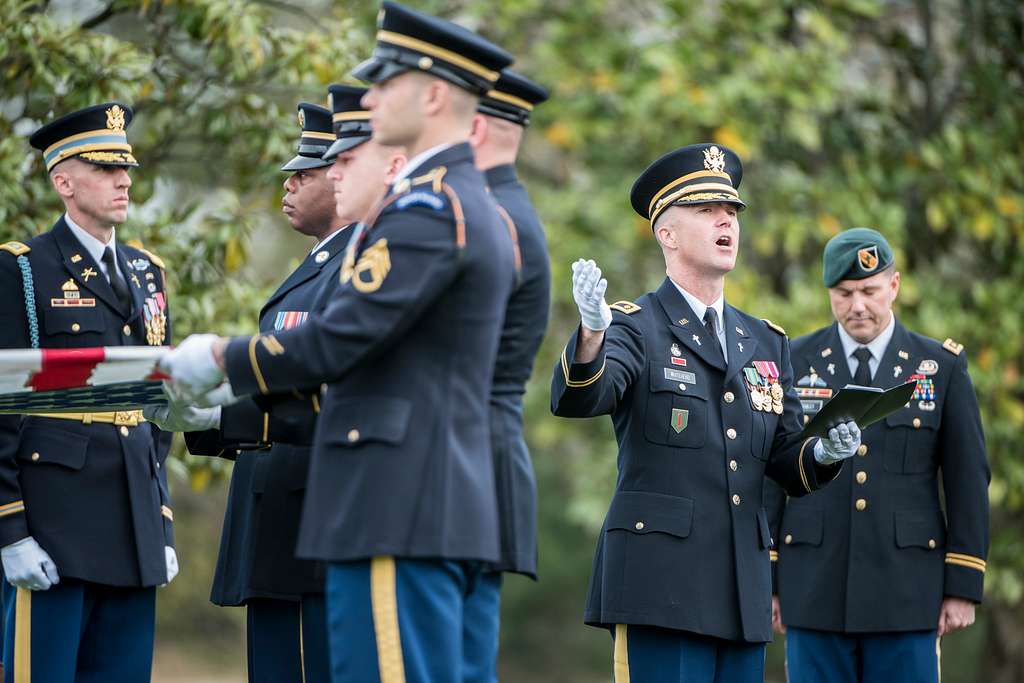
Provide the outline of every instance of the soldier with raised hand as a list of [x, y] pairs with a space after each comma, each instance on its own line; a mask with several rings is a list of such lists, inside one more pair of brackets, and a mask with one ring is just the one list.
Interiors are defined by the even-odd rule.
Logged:
[[[172, 436], [145, 421], [140, 411], [0, 415], [0, 556], [4, 567], [5, 681], [149, 681], [152, 662], [155, 619], [155, 587], [169, 582], [179, 570], [173, 544], [171, 509], [164, 466]], [[70, 349], [88, 347], [167, 344], [170, 335], [163, 262], [152, 253], [120, 242], [116, 231], [128, 220], [130, 169], [138, 165], [126, 135], [134, 114], [126, 103], [108, 102], [73, 112], [40, 127], [28, 142], [41, 153], [52, 184], [67, 210], [50, 230], [26, 242], [0, 244], [0, 321], [0, 348]]]
[[856, 457], [830, 488], [815, 496], [788, 499], [779, 487], [766, 483], [766, 502], [778, 549], [773, 618], [776, 630], [785, 633], [789, 681], [938, 683], [941, 637], [975, 622], [975, 605], [982, 601], [988, 542], [988, 487], [990, 476], [978, 404], [962, 345], [947, 338], [943, 343], [908, 330], [893, 314], [901, 279], [890, 244], [874, 229], [856, 228], [840, 232], [825, 245], [822, 275], [836, 322], [793, 341], [792, 359], [797, 390], [808, 418], [818, 412], [834, 392], [849, 383], [886, 389], [916, 379], [917, 389], [907, 406], [866, 429]]
[[570, 340], [553, 372], [551, 404], [554, 414], [573, 418], [611, 414], [619, 446], [617, 485], [598, 541], [584, 621], [613, 631], [615, 681], [746, 682], [763, 681], [765, 644], [770, 638], [770, 556], [772, 540], [761, 498], [765, 475], [776, 480], [794, 497], [808, 494], [835, 478], [859, 444], [859, 429], [852, 422], [833, 428], [829, 439], [801, 438], [802, 414], [792, 383], [788, 340], [780, 326], [749, 315], [723, 302], [724, 279], [736, 264], [740, 235], [738, 213], [746, 206], [738, 194], [743, 166], [730, 149], [707, 143], [680, 148], [655, 161], [634, 183], [630, 198], [637, 213], [650, 221], [665, 260], [667, 277], [657, 291], [609, 306], [604, 299], [607, 282], [593, 260], [573, 263], [573, 292], [582, 324]]
[[389, 2], [384, 3], [374, 56], [355, 69], [354, 76], [373, 84], [364, 98], [375, 140], [384, 145], [403, 147], [410, 158], [384, 202], [355, 230], [341, 269], [342, 286], [325, 311], [295, 329], [230, 340], [196, 335], [166, 357], [163, 365], [181, 389], [199, 395], [227, 379], [234, 394], [262, 394], [325, 383], [298, 545], [299, 556], [328, 561], [327, 593], [332, 672], [335, 681], [458, 681], [464, 669], [464, 605], [486, 563], [499, 560], [499, 539], [488, 425], [488, 404], [505, 306], [516, 278], [512, 239], [474, 163], [468, 137], [479, 97], [489, 91], [511, 58], [502, 50], [462, 27]]

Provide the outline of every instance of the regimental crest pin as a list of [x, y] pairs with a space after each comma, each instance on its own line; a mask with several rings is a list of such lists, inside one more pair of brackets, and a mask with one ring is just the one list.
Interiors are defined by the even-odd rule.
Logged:
[[671, 414], [671, 427], [677, 434], [680, 433], [686, 429], [688, 425], [689, 410], [673, 408]]

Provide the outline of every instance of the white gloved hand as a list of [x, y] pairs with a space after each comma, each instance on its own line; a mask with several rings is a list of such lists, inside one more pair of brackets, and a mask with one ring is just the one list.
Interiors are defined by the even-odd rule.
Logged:
[[234, 394], [232, 390], [229, 382], [223, 382], [220, 386], [196, 398], [196, 404], [200, 406], [209, 407], [216, 407], [219, 416], [220, 407], [232, 405], [242, 399]]
[[219, 428], [221, 408], [196, 407], [193, 403], [179, 396], [165, 381], [163, 390], [168, 401], [166, 405], [152, 405], [143, 407], [143, 414], [146, 419], [165, 431], [178, 432], [186, 432], [201, 431]]
[[59, 583], [59, 576], [55, 564], [49, 555], [36, 541], [33, 537], [29, 536], [14, 543], [0, 549], [0, 555], [6, 579], [14, 586], [30, 590], [47, 590], [54, 584]]
[[580, 259], [572, 264], [572, 272], [573, 296], [579, 310], [582, 324], [585, 328], [598, 332], [605, 330], [610, 326], [612, 319], [611, 310], [603, 297], [607, 288], [607, 280], [603, 279], [601, 270], [593, 260], [586, 260]]
[[165, 585], [171, 582], [179, 572], [179, 567], [175, 549], [170, 546], [165, 546], [165, 555], [167, 575], [167, 580]]
[[220, 385], [224, 378], [224, 371], [217, 365], [211, 348], [220, 337], [212, 334], [196, 334], [188, 336], [183, 343], [167, 353], [159, 363], [159, 367], [171, 377], [175, 391], [185, 398], [195, 398], [204, 394]]
[[819, 464], [830, 465], [853, 456], [856, 452], [861, 442], [861, 432], [854, 420], [837, 425], [828, 431], [828, 439], [819, 439], [814, 448], [814, 457]]

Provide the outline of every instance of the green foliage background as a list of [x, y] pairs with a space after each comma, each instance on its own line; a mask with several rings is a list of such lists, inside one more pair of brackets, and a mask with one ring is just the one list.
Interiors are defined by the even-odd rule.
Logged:
[[[965, 343], [981, 404], [992, 467], [992, 544], [981, 624], [946, 640], [946, 680], [1024, 680], [1024, 465], [1017, 445], [1024, 421], [1022, 361], [1024, 262], [1020, 255], [1024, 224], [1024, 10], [1016, 0], [831, 0], [822, 3], [780, 0], [519, 0], [515, 3], [433, 0], [411, 4], [473, 26], [519, 56], [517, 68], [549, 86], [554, 97], [536, 111], [520, 168], [548, 230], [555, 287], [551, 325], [527, 397], [526, 421], [541, 492], [541, 583], [509, 578], [504, 605], [502, 670], [507, 681], [607, 681], [610, 655], [608, 636], [579, 624], [593, 542], [613, 486], [615, 450], [607, 420], [572, 422], [553, 419], [547, 411], [549, 372], [577, 318], [568, 289], [568, 263], [580, 256], [595, 258], [607, 272], [611, 299], [633, 299], [662, 280], [663, 266], [647, 225], [628, 208], [628, 187], [644, 165], [672, 148], [709, 139], [734, 148], [745, 161], [740, 267], [728, 279], [727, 298], [735, 305], [783, 324], [796, 337], [831, 320], [819, 273], [823, 242], [842, 228], [863, 225], [881, 229], [894, 245], [904, 278], [897, 313], [913, 330]], [[325, 84], [342, 80], [371, 47], [376, 3], [357, 1], [115, 0], [111, 2], [0, 1], [0, 239], [22, 239], [48, 228], [61, 210], [27, 134], [50, 116], [113, 97], [134, 104], [137, 116], [130, 135], [143, 167], [133, 174], [133, 214], [119, 237], [140, 239], [169, 263], [176, 337], [206, 329], [227, 333], [254, 329], [259, 304], [302, 249], [278, 216], [282, 162], [292, 154], [297, 100], [323, 101]], [[224, 666], [240, 660], [239, 612], [203, 605], [216, 550], [226, 467], [182, 455], [175, 470], [183, 575], [161, 594], [160, 647], [186, 659], [205, 653]], [[778, 677], [778, 646], [772, 646], [772, 676]]]

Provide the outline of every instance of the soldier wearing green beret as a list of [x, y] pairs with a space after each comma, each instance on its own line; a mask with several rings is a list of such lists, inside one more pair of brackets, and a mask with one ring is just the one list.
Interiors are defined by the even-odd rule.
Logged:
[[836, 323], [793, 341], [793, 370], [806, 421], [846, 383], [886, 388], [916, 379], [917, 390], [907, 406], [864, 430], [857, 456], [830, 487], [809, 497], [788, 499], [771, 481], [766, 484], [766, 503], [778, 549], [773, 574], [773, 626], [787, 635], [787, 666], [790, 681], [882, 681], [935, 682], [939, 679], [940, 637], [974, 622], [975, 606], [982, 598], [988, 540], [988, 467], [979, 411], [962, 346], [951, 339], [942, 342], [908, 331], [892, 313], [901, 283], [893, 251], [886, 239], [875, 230], [854, 227], [831, 239], [824, 250], [823, 277]]

